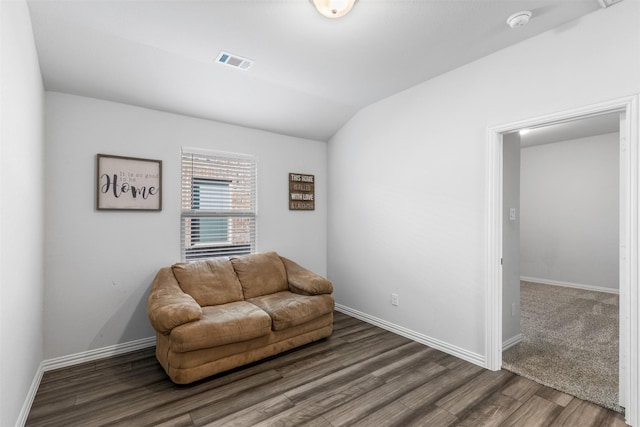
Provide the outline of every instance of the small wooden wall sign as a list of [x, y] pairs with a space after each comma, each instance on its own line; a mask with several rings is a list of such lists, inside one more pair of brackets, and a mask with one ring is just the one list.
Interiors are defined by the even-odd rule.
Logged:
[[289, 173], [289, 210], [315, 210], [315, 179], [313, 175], [294, 173]]

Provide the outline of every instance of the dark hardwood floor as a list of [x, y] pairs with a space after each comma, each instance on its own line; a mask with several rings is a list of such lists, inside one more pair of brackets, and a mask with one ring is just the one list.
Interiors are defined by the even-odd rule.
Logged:
[[27, 426], [292, 426], [501, 426], [625, 426], [622, 415], [543, 386], [506, 371], [492, 372], [340, 313], [335, 314], [335, 333], [329, 338], [263, 361], [185, 386], [173, 385], [154, 358], [153, 348], [45, 373], [28, 417]]

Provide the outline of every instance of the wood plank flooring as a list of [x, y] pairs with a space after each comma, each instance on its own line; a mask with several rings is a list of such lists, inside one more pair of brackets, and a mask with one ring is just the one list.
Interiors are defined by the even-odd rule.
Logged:
[[543, 386], [506, 371], [492, 372], [361, 321], [336, 312], [334, 334], [329, 338], [263, 361], [185, 386], [173, 385], [156, 361], [153, 348], [45, 373], [35, 398], [26, 426], [311, 426], [324, 427], [347, 426], [456, 426], [467, 427], [490, 426], [572, 426], [589, 427], [626, 426], [622, 415]]

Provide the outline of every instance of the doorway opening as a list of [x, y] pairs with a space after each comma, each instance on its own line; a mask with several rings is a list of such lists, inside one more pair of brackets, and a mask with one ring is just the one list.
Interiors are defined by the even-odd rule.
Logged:
[[624, 407], [626, 422], [632, 425], [638, 425], [639, 398], [638, 389], [639, 378], [638, 365], [638, 310], [640, 306], [640, 297], [638, 290], [638, 97], [634, 96], [577, 109], [494, 127], [488, 129], [487, 172], [487, 255], [486, 368], [498, 371], [502, 367], [503, 327], [503, 231], [504, 208], [503, 197], [503, 136], [524, 128], [538, 128], [611, 113], [619, 113], [625, 118], [620, 124], [620, 179], [619, 184], [620, 206], [619, 276], [620, 290], [620, 315], [619, 319], [620, 337], [619, 361], [620, 365], [620, 406]]
[[503, 361], [503, 368], [542, 384], [613, 410], [620, 411], [619, 397], [619, 202], [620, 112], [616, 112], [503, 135]]

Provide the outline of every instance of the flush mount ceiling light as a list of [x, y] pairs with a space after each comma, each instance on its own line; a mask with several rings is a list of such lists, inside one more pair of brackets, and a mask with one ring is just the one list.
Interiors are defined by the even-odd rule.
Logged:
[[531, 11], [521, 11], [516, 13], [515, 13], [508, 18], [506, 22], [512, 28], [521, 27], [527, 24], [532, 15]]
[[326, 17], [331, 18], [337, 18], [341, 17], [345, 15], [350, 11], [354, 4], [356, 0], [311, 0], [319, 13]]

